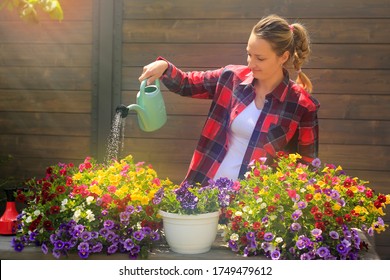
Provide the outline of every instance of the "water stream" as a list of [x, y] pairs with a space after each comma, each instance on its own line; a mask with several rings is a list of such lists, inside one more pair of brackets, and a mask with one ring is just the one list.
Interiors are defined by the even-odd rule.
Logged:
[[113, 159], [117, 160], [120, 155], [123, 151], [124, 147], [124, 141], [125, 123], [125, 119], [127, 118], [122, 118], [120, 112], [117, 112], [114, 117], [111, 128], [110, 134], [108, 138], [108, 143], [106, 151], [105, 162], [106, 164], [110, 163]]

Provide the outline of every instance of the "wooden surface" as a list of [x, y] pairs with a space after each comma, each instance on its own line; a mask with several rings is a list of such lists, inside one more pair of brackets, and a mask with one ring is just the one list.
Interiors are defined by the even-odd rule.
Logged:
[[[158, 243], [157, 245], [150, 254], [148, 259], [155, 260], [222, 260], [267, 259], [265, 256], [253, 256], [246, 258], [231, 251], [223, 240], [220, 232], [219, 232], [209, 252], [198, 254], [182, 254], [171, 251], [167, 243], [163, 241]], [[39, 247], [33, 246], [25, 247], [22, 252], [16, 252], [10, 245], [11, 236], [0, 236], [0, 259], [4, 260], [7, 259], [15, 260], [19, 259], [30, 260], [53, 259], [55, 258], [50, 254], [44, 255]], [[128, 254], [121, 254], [117, 253], [112, 255], [98, 254], [91, 254], [88, 260], [100, 260], [104, 259], [109, 260], [122, 259], [128, 259]], [[370, 246], [369, 250], [361, 254], [362, 259], [367, 260], [376, 260], [380, 259], [374, 248]], [[71, 253], [66, 259], [80, 259], [80, 257], [75, 253]], [[359, 236], [371, 246], [370, 242], [364, 235]]]

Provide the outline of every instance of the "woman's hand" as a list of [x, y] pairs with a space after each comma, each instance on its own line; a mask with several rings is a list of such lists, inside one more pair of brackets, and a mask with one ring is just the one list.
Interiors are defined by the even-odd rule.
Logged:
[[168, 67], [168, 63], [166, 61], [162, 60], [157, 60], [143, 67], [143, 71], [141, 76], [139, 77], [139, 81], [141, 82], [146, 79], [147, 79], [147, 85], [148, 85], [152, 84], [155, 80], [160, 78]]

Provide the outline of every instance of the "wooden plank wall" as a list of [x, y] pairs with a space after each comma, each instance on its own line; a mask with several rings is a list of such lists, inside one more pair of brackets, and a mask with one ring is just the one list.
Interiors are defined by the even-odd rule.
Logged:
[[[388, 178], [390, 167], [390, 71], [390, 9], [388, 0], [336, 0], [322, 1], [300, 0], [291, 1], [279, 0], [247, 0], [183, 1], [179, 0], [155, 1], [124, 1], [123, 28], [123, 43], [122, 100], [127, 104], [134, 103], [139, 87], [138, 77], [143, 67], [160, 55], [185, 70], [197, 70], [217, 68], [229, 64], [246, 64], [245, 48], [251, 27], [263, 16], [275, 13], [287, 18], [291, 22], [298, 21], [305, 24], [311, 34], [313, 53], [310, 63], [303, 68], [314, 84], [314, 94], [321, 101], [320, 120], [320, 158], [325, 162], [339, 164], [350, 174], [370, 181], [370, 186], [381, 192], [390, 193], [390, 184]], [[165, 91], [164, 95], [168, 114], [168, 123], [160, 130], [149, 134], [138, 130], [134, 114], [127, 118], [125, 148], [124, 153], [132, 153], [136, 159], [152, 163], [161, 176], [166, 176], [179, 183], [185, 174], [211, 102], [184, 98]], [[383, 258], [390, 259], [390, 231], [377, 237], [378, 251]]]
[[79, 161], [90, 154], [91, 118], [91, 83], [92, 45], [92, 0], [81, 1], [73, 0], [62, 1], [65, 15], [65, 20], [61, 22], [52, 21], [45, 15], [40, 15], [40, 22], [36, 24], [23, 21], [14, 13], [2, 9], [0, 14], [0, 156], [10, 154], [15, 158], [0, 169], [1, 177], [11, 175], [19, 177], [43, 176], [46, 166], [60, 162]]

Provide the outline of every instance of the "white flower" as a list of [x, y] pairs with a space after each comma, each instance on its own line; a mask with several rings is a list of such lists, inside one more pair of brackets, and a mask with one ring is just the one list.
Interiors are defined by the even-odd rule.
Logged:
[[237, 241], [239, 238], [238, 234], [235, 233], [230, 236], [230, 240]]
[[26, 220], [27, 223], [31, 223], [32, 221], [32, 220], [31, 216], [28, 216]]
[[270, 215], [269, 217], [272, 222], [274, 220], [278, 218], [277, 217], [276, 215]]
[[250, 175], [250, 171], [249, 171], [245, 173], [244, 176], [247, 180]]
[[258, 203], [264, 202], [263, 201], [263, 200], [260, 196], [256, 201]]
[[263, 202], [263, 203], [260, 204], [260, 209], [265, 209], [267, 206], [267, 204]]
[[281, 205], [279, 205], [277, 209], [277, 211], [281, 213], [284, 212], [284, 207]]
[[81, 210], [79, 209], [78, 209], [74, 212], [73, 219], [74, 221], [78, 222], [80, 219], [81, 214]]
[[35, 210], [33, 214], [36, 216], [39, 216], [41, 214], [40, 210]]
[[301, 188], [300, 191], [302, 193], [306, 192], [306, 189], [305, 188]]
[[93, 212], [92, 211], [88, 209], [86, 212], [87, 216], [85, 217], [87, 218], [89, 222], [91, 222], [95, 220], [95, 216]]
[[247, 212], [251, 209], [250, 208], [249, 206], [245, 206], [243, 209], [243, 212]]
[[61, 203], [62, 206], [64, 206], [68, 203], [68, 199], [66, 197]]
[[94, 199], [94, 197], [92, 196], [88, 196], [86, 199], [87, 205], [90, 205]]
[[282, 237], [279, 237], [275, 238], [275, 240], [278, 244], [279, 243], [283, 242], [283, 238]]
[[236, 211], [235, 214], [235, 216], [242, 216], [243, 213], [240, 211]]

